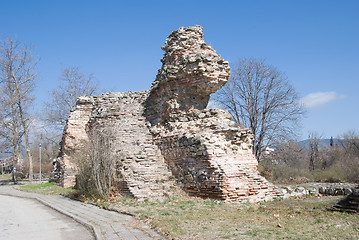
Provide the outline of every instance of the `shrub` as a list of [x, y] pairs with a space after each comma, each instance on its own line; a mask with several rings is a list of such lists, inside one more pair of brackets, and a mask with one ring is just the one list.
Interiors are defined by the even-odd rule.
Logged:
[[99, 128], [99, 127], [91, 130], [88, 135], [90, 140], [85, 144], [84, 143], [83, 151], [75, 157], [77, 161], [78, 173], [76, 177], [76, 188], [85, 194], [90, 196], [104, 198], [108, 197], [110, 195], [113, 184], [115, 169], [115, 156], [111, 150], [112, 146], [112, 139], [114, 135], [110, 128]]

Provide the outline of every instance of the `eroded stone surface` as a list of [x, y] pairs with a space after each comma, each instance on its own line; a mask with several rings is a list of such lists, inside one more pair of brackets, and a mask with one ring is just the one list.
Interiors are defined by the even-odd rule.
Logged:
[[76, 167], [76, 163], [74, 160], [74, 156], [78, 156], [83, 147], [84, 142], [88, 141], [88, 136], [86, 130], [86, 126], [89, 121], [91, 113], [94, 108], [94, 97], [88, 96], [82, 96], [77, 99], [76, 105], [74, 111], [70, 115], [67, 122], [63, 135], [62, 141], [60, 144], [60, 155], [56, 160], [55, 165], [56, 181], [64, 187], [74, 186], [75, 182], [75, 175], [77, 171]]
[[152, 124], [161, 123], [165, 122], [170, 113], [182, 111], [186, 111], [190, 109], [203, 109], [207, 106], [210, 94], [215, 92], [223, 86], [228, 80], [230, 73], [228, 62], [224, 61], [213, 49], [204, 42], [203, 37], [202, 27], [198, 26], [184, 28], [183, 27], [176, 31], [172, 32], [166, 41], [166, 45], [162, 49], [166, 51], [162, 60], [163, 64], [153, 84], [146, 106], [146, 115]]
[[204, 197], [216, 198], [226, 200], [247, 199], [256, 201], [272, 199], [275, 193], [274, 186], [269, 183], [257, 173], [257, 161], [255, 157], [252, 153], [252, 133], [247, 129], [240, 129], [234, 125], [228, 112], [218, 109], [204, 109], [202, 110], [194, 109], [187, 112], [183, 112], [172, 114], [168, 117], [166, 124], [161, 124], [155, 125], [150, 129], [154, 135], [155, 143], [160, 146], [161, 151], [173, 174], [177, 180], [189, 194]]
[[202, 28], [198, 26], [180, 29], [171, 33], [162, 49], [166, 51], [162, 60], [163, 64], [151, 89], [143, 92], [111, 93], [96, 97], [80, 97], [75, 110], [71, 113], [63, 136], [62, 149], [58, 163], [59, 180], [64, 186], [75, 185], [74, 176], [76, 168], [74, 159], [81, 143], [89, 138], [88, 132], [93, 128], [110, 128], [114, 131], [113, 150], [117, 157], [116, 166], [117, 186], [120, 191], [140, 199], [161, 199], [174, 184], [173, 179], [191, 195], [227, 200], [247, 199], [252, 201], [271, 200], [279, 194], [273, 186], [257, 173], [257, 162], [252, 152], [252, 133], [247, 129], [241, 129], [234, 124], [229, 113], [219, 109], [206, 109], [210, 95], [218, 90], [228, 81], [229, 75], [228, 62], [224, 61], [213, 49], [204, 42]]

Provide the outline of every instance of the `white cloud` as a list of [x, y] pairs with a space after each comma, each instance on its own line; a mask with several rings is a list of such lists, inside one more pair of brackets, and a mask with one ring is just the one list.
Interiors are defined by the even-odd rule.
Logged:
[[311, 108], [311, 107], [315, 107], [326, 104], [333, 101], [337, 99], [340, 99], [346, 97], [343, 95], [341, 95], [333, 91], [329, 92], [321, 92], [311, 93], [305, 96], [301, 99], [302, 104], [306, 107]]

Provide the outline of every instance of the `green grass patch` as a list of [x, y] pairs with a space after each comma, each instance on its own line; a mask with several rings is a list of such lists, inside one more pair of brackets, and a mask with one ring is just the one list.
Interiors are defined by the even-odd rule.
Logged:
[[44, 188], [52, 186], [53, 186], [57, 185], [53, 182], [46, 182], [48, 183], [38, 184], [34, 184], [21, 186], [20, 188], [27, 189], [35, 189]]
[[48, 183], [38, 184], [32, 184], [28, 185], [18, 186], [18, 189], [24, 191], [38, 193], [48, 195], [70, 195], [75, 193], [76, 191], [73, 187], [65, 188], [58, 186], [53, 182], [46, 182]]

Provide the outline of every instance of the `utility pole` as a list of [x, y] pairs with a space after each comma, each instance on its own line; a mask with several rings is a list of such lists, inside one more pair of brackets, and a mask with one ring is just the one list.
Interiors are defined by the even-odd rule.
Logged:
[[41, 142], [39, 145], [39, 165], [40, 163], [39, 168], [39, 177], [40, 185], [42, 181], [41, 176]]

